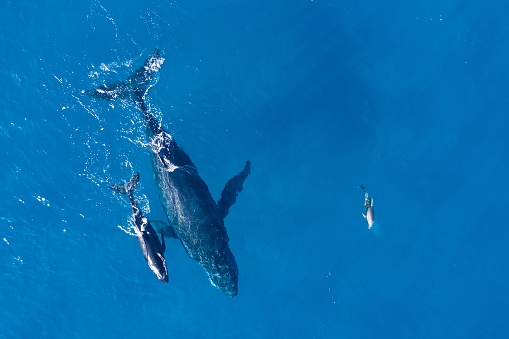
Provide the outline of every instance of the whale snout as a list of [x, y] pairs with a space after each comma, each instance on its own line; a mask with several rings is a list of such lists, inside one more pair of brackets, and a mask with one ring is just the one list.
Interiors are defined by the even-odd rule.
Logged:
[[167, 267], [166, 262], [163, 256], [161, 254], [161, 262], [158, 268], [159, 273], [158, 274], [159, 279], [164, 283], [168, 283], [169, 278], [168, 275], [168, 271]]
[[238, 267], [235, 259], [228, 245], [226, 245], [223, 249], [213, 254], [207, 261], [202, 263], [203, 266], [208, 275], [211, 284], [219, 289], [226, 295], [233, 297], [238, 294]]
[[150, 251], [146, 258], [150, 268], [160, 281], [165, 282], [163, 283], [168, 283], [168, 271], [165, 258], [162, 254], [158, 252], [153, 253], [155, 252]]
[[238, 295], [238, 287], [235, 287], [237, 288], [224, 290], [222, 292], [227, 295], [231, 297], [234, 297]]

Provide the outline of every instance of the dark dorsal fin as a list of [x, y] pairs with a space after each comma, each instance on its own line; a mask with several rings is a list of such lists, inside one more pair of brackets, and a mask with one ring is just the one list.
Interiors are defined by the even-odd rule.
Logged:
[[218, 202], [218, 208], [220, 215], [223, 219], [228, 215], [229, 209], [236, 201], [237, 194], [241, 192], [243, 188], [243, 184], [245, 180], [250, 173], [251, 168], [250, 161], [248, 160], [243, 170], [239, 173], [230, 179], [226, 184], [221, 194], [221, 198]]

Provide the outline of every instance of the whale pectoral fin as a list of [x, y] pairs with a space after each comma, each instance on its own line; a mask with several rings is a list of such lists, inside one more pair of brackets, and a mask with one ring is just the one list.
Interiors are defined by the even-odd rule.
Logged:
[[169, 238], [173, 238], [176, 239], [178, 238], [172, 226], [171, 226], [163, 221], [159, 220], [151, 220], [151, 223], [154, 228], [162, 233], [164, 230], [164, 235]]
[[362, 215], [366, 220], [367, 218], [367, 217], [363, 212]]
[[226, 184], [221, 194], [221, 198], [218, 202], [218, 209], [223, 220], [229, 213], [229, 209], [236, 201], [237, 195], [241, 192], [243, 188], [243, 184], [245, 180], [250, 173], [251, 167], [249, 159], [245, 165], [244, 169], [239, 173], [230, 179]]
[[161, 231], [161, 251], [163, 255], [165, 252], [166, 247], [165, 243], [164, 232], [162, 228]]
[[371, 207], [373, 207], [374, 201], [372, 197], [371, 200]]

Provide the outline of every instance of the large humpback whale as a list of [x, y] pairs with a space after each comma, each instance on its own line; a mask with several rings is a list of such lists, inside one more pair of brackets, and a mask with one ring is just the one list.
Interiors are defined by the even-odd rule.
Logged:
[[110, 185], [110, 188], [117, 192], [128, 196], [131, 204], [132, 209], [136, 235], [138, 239], [139, 245], [143, 255], [152, 271], [155, 273], [158, 279], [166, 283], [168, 282], [168, 272], [164, 256], [165, 248], [165, 243], [163, 231], [161, 231], [161, 243], [159, 240], [157, 233], [151, 225], [147, 218], [145, 218], [134, 200], [133, 193], [139, 180], [139, 173], [135, 173], [125, 185]]
[[200, 176], [196, 167], [190, 158], [178, 145], [172, 136], [159, 123], [146, 104], [146, 96], [149, 90], [157, 81], [158, 72], [164, 61], [158, 49], [127, 80], [103, 85], [85, 92], [90, 96], [100, 99], [110, 100], [118, 98], [131, 98], [145, 117], [154, 172], [158, 185], [163, 206], [169, 222], [169, 227], [181, 242], [189, 257], [197, 261], [204, 269], [211, 283], [225, 294], [233, 297], [238, 294], [238, 269], [236, 261], [229, 247], [229, 238], [224, 223], [224, 218], [228, 215], [229, 209], [235, 202], [238, 194], [243, 189], [243, 184], [250, 172], [250, 161], [246, 162], [243, 170], [228, 181], [222, 192], [220, 200], [216, 203], [212, 197], [206, 184]]

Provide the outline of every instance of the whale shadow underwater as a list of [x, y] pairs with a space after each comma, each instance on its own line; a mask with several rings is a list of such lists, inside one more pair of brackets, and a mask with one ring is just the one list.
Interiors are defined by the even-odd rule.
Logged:
[[203, 267], [211, 283], [225, 294], [232, 297], [238, 295], [238, 267], [234, 256], [229, 247], [229, 239], [224, 222], [230, 208], [236, 201], [237, 195], [242, 191], [244, 182], [251, 170], [250, 160], [246, 162], [243, 170], [230, 179], [226, 184], [217, 203], [213, 198], [208, 188], [191, 159], [157, 120], [147, 105], [146, 97], [150, 89], [158, 81], [158, 73], [165, 59], [157, 48], [143, 65], [124, 81], [106, 84], [83, 92], [92, 97], [100, 100], [127, 99], [132, 100], [143, 115], [146, 122], [146, 131], [149, 141], [153, 168], [163, 208], [168, 220], [168, 224], [153, 223], [157, 228], [164, 229], [164, 236], [179, 239], [190, 258], [196, 261]]

